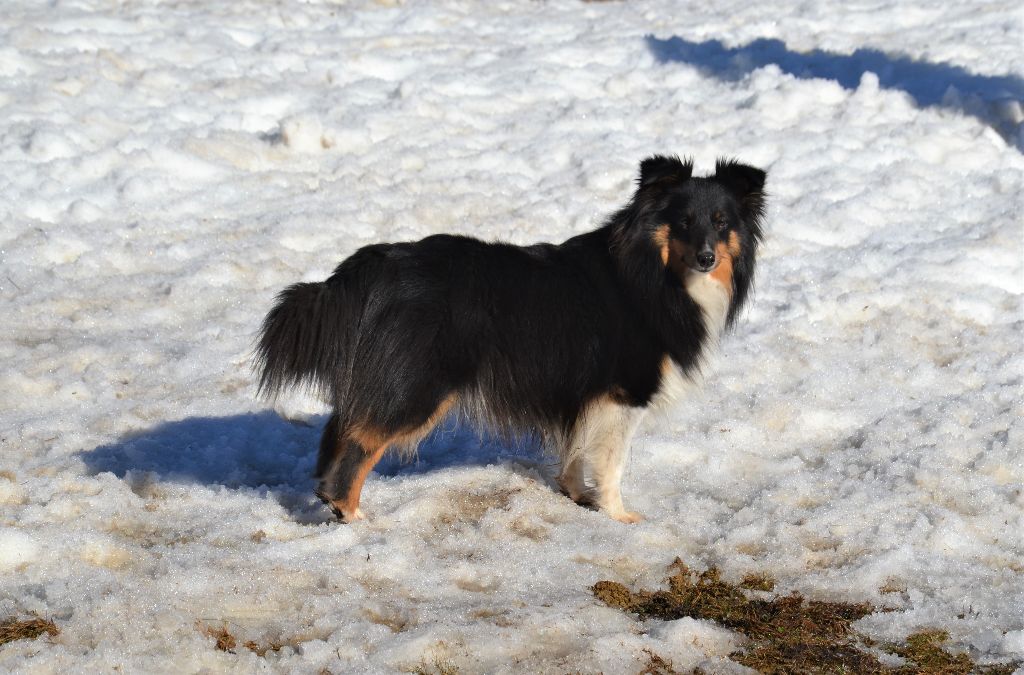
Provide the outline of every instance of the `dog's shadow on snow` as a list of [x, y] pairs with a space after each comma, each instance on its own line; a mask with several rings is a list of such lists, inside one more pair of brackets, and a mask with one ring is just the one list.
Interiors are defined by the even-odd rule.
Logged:
[[902, 90], [910, 96], [918, 107], [940, 107], [956, 109], [973, 116], [995, 129], [1012, 146], [1024, 152], [1024, 125], [1021, 118], [1021, 107], [1024, 103], [1024, 79], [1013, 75], [981, 75], [952, 64], [926, 62], [867, 48], [858, 49], [850, 54], [841, 54], [817, 49], [805, 52], [792, 51], [781, 40], [761, 38], [739, 47], [727, 47], [717, 39], [694, 43], [676, 36], [663, 39], [648, 34], [645, 39], [649, 50], [660, 63], [689, 63], [704, 73], [728, 81], [736, 81], [759, 68], [773, 63], [783, 72], [802, 79], [829, 79], [849, 90], [857, 89], [865, 72], [876, 73], [881, 88]]
[[[81, 456], [91, 475], [110, 472], [134, 486], [152, 483], [198, 484], [270, 494], [297, 522], [314, 523], [332, 519], [327, 510], [312, 494], [316, 482], [312, 479], [320, 436], [327, 416], [314, 417], [307, 423], [291, 422], [270, 411], [224, 417], [192, 417], [127, 434], [115, 442], [84, 451]], [[538, 442], [532, 439], [507, 440], [483, 435], [453, 417], [445, 420], [421, 443], [415, 456], [408, 460], [389, 452], [374, 470], [379, 476], [390, 477], [423, 473], [452, 467], [482, 465], [506, 462], [537, 468], [542, 457]]]

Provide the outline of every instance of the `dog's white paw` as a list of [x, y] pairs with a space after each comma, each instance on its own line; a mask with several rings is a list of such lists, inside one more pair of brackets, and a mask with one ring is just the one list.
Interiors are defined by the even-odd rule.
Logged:
[[353, 512], [349, 513], [342, 512], [341, 520], [345, 523], [353, 523], [353, 522], [365, 519], [365, 515], [360, 508], [356, 508]]
[[327, 498], [318, 492], [317, 495], [330, 509], [339, 522], [348, 524], [360, 520], [365, 519], [365, 515], [358, 506], [354, 511], [349, 511], [341, 501], [333, 501]]
[[644, 516], [637, 512], [620, 511], [618, 512], [609, 512], [609, 516], [618, 521], [628, 524], [634, 524], [644, 520]]

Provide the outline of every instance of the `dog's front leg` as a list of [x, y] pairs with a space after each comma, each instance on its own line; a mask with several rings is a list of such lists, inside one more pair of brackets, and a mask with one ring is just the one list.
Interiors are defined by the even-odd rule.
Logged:
[[621, 482], [628, 456], [630, 443], [644, 414], [644, 409], [620, 404], [608, 399], [602, 399], [591, 404], [582, 419], [577, 436], [584, 455], [590, 462], [595, 483], [594, 500], [596, 505], [614, 519], [627, 523], [634, 523], [643, 519], [639, 513], [626, 511], [621, 496]]
[[582, 456], [572, 453], [572, 449], [568, 449], [562, 453], [562, 467], [559, 475], [556, 480], [562, 491], [572, 500], [582, 506], [593, 506], [593, 500], [587, 489], [584, 476], [584, 465]]

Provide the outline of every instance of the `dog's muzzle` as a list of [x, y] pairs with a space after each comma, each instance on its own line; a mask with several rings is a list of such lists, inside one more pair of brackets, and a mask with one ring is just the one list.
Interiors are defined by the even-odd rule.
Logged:
[[695, 258], [697, 270], [701, 272], [710, 272], [715, 267], [716, 261], [716, 256], [713, 250], [706, 248], [696, 254]]

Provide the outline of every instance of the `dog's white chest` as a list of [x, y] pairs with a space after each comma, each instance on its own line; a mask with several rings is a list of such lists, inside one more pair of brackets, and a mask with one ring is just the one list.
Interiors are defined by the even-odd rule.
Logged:
[[730, 295], [722, 284], [707, 274], [690, 273], [685, 280], [686, 291], [702, 310], [707, 331], [707, 335], [702, 346], [697, 361], [697, 370], [686, 375], [671, 359], [667, 358], [663, 365], [659, 388], [650, 406], [653, 411], [666, 414], [680, 398], [700, 380], [702, 375], [706, 375], [716, 351], [725, 325], [730, 303]]
[[730, 294], [723, 284], [709, 274], [704, 274], [691, 272], [687, 274], [685, 285], [686, 291], [702, 310], [709, 337], [712, 343], [717, 343], [725, 326], [730, 302]]

